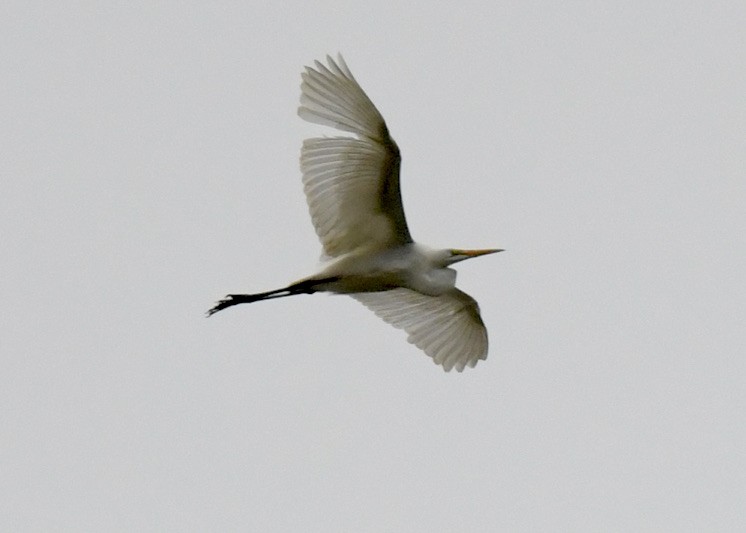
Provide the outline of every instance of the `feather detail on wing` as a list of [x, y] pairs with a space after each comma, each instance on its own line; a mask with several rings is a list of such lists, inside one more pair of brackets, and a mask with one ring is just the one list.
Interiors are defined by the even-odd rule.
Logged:
[[351, 74], [340, 55], [337, 62], [327, 56], [328, 67], [317, 61], [314, 68], [308, 66], [302, 75], [300, 116], [305, 120], [355, 134], [357, 137], [312, 138], [304, 141], [301, 153], [301, 165], [304, 187], [313, 223], [327, 256], [335, 257], [362, 247], [383, 247], [412, 242], [404, 215], [399, 184], [400, 153], [389, 133], [383, 118]]
[[422, 350], [446, 371], [456, 368], [460, 373], [466, 366], [474, 367], [479, 360], [486, 359], [488, 348], [488, 336], [480, 315], [478, 304], [471, 296], [455, 288], [439, 296], [429, 296], [404, 288], [399, 288], [381, 292], [357, 293], [350, 295], [367, 307], [386, 322], [409, 333], [408, 340]]

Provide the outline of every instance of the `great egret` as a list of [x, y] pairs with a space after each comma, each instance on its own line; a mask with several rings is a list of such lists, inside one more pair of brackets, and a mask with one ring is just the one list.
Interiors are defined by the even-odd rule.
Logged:
[[304, 141], [300, 159], [304, 188], [313, 224], [323, 247], [325, 265], [320, 272], [279, 289], [255, 294], [229, 294], [208, 311], [208, 316], [233, 305], [323, 291], [350, 295], [394, 327], [404, 329], [409, 335], [408, 340], [421, 349], [446, 371], [456, 368], [460, 372], [487, 357], [488, 337], [476, 300], [455, 287], [457, 272], [448, 266], [463, 260], [502, 251], [498, 249], [469, 250], [428, 248], [413, 242], [404, 215], [399, 186], [400, 153], [380, 113], [356, 81], [340, 54], [336, 62], [327, 55], [328, 67], [317, 61], [302, 74], [300, 117], [307, 121], [352, 133], [357, 137], [310, 138]]

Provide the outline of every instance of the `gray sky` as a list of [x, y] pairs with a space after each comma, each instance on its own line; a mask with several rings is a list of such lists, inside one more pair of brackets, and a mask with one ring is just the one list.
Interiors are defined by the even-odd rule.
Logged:
[[[746, 529], [745, 287], [746, 255], [746, 8], [742, 2], [476, 2], [434, 8], [431, 2], [301, 3], [148, 3], [120, 5], [7, 2], [0, 13], [1, 118], [0, 274], [0, 530], [84, 531], [733, 531]], [[240, 306], [205, 320], [204, 313], [224, 293], [268, 290], [313, 272], [319, 252], [300, 186], [298, 155], [302, 138], [331, 132], [296, 117], [302, 66], [338, 50], [380, 110], [403, 151], [403, 197], [413, 237], [426, 244], [447, 247], [505, 247], [508, 252], [460, 265], [459, 285], [478, 299], [492, 339], [489, 359], [461, 374], [446, 374], [393, 329], [348, 297], [318, 295]]]

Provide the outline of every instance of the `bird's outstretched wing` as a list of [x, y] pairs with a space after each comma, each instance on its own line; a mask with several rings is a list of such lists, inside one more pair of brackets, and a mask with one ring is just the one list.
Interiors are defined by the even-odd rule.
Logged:
[[488, 338], [486, 329], [480, 315], [478, 304], [471, 296], [455, 288], [448, 292], [439, 296], [429, 296], [404, 288], [398, 288], [389, 291], [351, 294], [351, 296], [363, 304], [388, 323], [407, 332], [409, 341], [421, 349], [446, 371], [456, 368], [460, 373], [466, 366], [474, 367], [479, 360], [487, 359]]
[[327, 256], [335, 257], [362, 247], [385, 247], [412, 242], [403, 211], [399, 184], [400, 154], [397, 146], [391, 137], [381, 115], [353, 77], [340, 55], [337, 62], [327, 55], [328, 67], [317, 61], [302, 74], [300, 117], [307, 121], [354, 133], [357, 137], [312, 138], [304, 141], [301, 153], [301, 165], [305, 193], [313, 223]]

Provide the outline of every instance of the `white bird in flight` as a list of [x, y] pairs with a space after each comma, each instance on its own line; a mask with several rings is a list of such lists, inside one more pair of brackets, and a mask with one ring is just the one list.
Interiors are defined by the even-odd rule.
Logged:
[[460, 372], [487, 357], [488, 337], [476, 300], [455, 287], [457, 273], [449, 266], [462, 260], [502, 251], [498, 249], [467, 250], [457, 249], [431, 249], [414, 242], [407, 227], [400, 194], [400, 153], [381, 115], [355, 79], [340, 54], [336, 62], [327, 55], [328, 67], [317, 61], [302, 74], [300, 117], [307, 121], [351, 133], [357, 137], [310, 138], [304, 141], [300, 159], [304, 188], [313, 224], [323, 247], [324, 265], [320, 272], [279, 289], [253, 294], [229, 294], [208, 311], [208, 316], [234, 305], [301, 294], [328, 292], [350, 295], [388, 323], [407, 332], [408, 339], [447, 371], [454, 368]]

